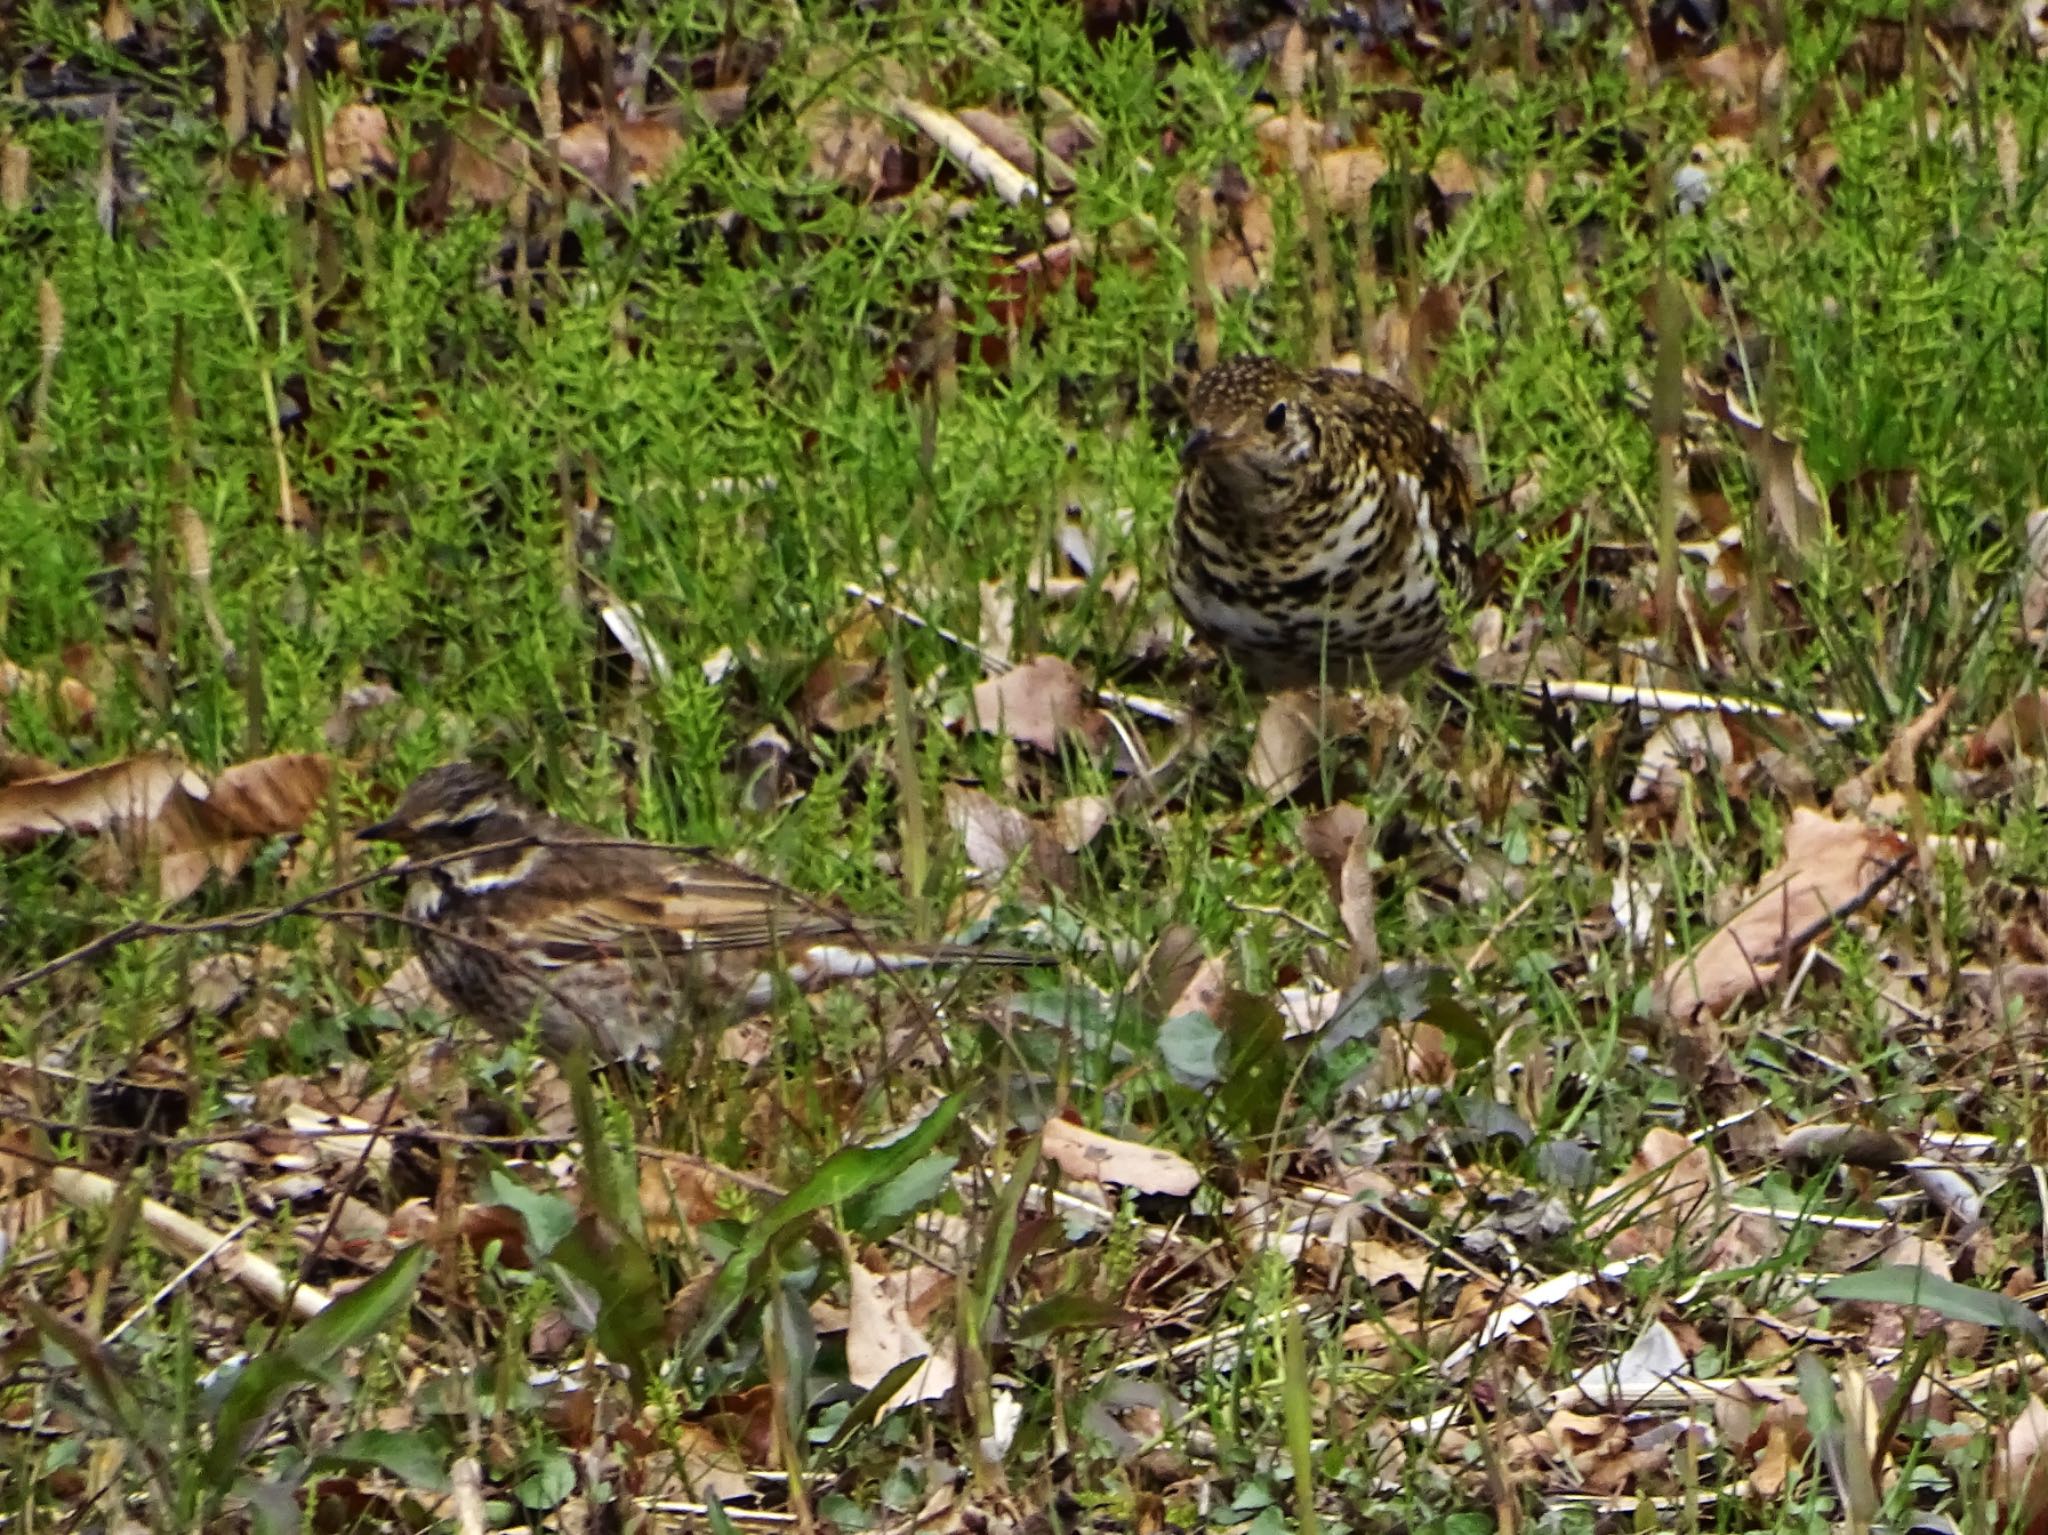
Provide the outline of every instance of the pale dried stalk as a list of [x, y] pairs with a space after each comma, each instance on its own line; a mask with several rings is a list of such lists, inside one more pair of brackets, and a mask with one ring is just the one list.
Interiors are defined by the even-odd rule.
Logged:
[[1867, 716], [1857, 711], [1822, 705], [1804, 712], [1765, 701], [1737, 696], [1698, 693], [1675, 689], [1625, 685], [1583, 680], [1552, 680], [1509, 683], [1531, 698], [1541, 698], [1545, 693], [1557, 700], [1632, 706], [1663, 713], [1718, 712], [1791, 720], [1804, 718], [1831, 730], [1846, 730], [1865, 724]]
[[[910, 122], [978, 180], [989, 186], [1006, 202], [1014, 206], [1046, 203], [1041, 187], [959, 119], [944, 109], [897, 95], [891, 104], [893, 111]], [[1071, 223], [1064, 211], [1048, 207], [1045, 217], [1045, 231], [1055, 239], [1067, 239], [1072, 233]]]
[[245, 290], [232, 268], [224, 262], [216, 262], [236, 299], [242, 315], [263, 394], [277, 477], [278, 512], [281, 525], [288, 528], [296, 526], [298, 521], [293, 509], [294, 498], [283, 434], [277, 393], [264, 348], [256, 314]]
[[211, 577], [210, 533], [196, 511], [189, 504], [176, 504], [171, 509], [172, 526], [182, 553], [185, 573], [198, 600], [209, 634], [223, 658], [232, 658], [234, 649], [214, 599]]
[[[283, 1307], [289, 1294], [291, 1314], [305, 1321], [326, 1308], [330, 1299], [325, 1292], [303, 1282], [294, 1288], [276, 1265], [223, 1240], [219, 1234], [155, 1200], [145, 1199], [140, 1210], [143, 1226], [155, 1240], [175, 1256], [188, 1260], [217, 1250], [216, 1262], [223, 1272], [259, 1300], [274, 1308]], [[105, 1210], [111, 1206], [120, 1185], [105, 1176], [74, 1167], [52, 1167], [48, 1181], [51, 1192], [78, 1209]]]
[[47, 437], [49, 406], [55, 366], [63, 346], [65, 322], [62, 300], [55, 286], [47, 277], [38, 284], [37, 305], [40, 347], [40, 365], [33, 403], [32, 436], [39, 440]]
[[118, 180], [116, 172], [115, 153], [119, 127], [119, 109], [117, 104], [110, 104], [103, 124], [101, 154], [95, 180], [95, 205], [97, 221], [103, 232], [110, 236], [114, 233], [116, 212], [118, 207]]
[[20, 211], [27, 206], [31, 160], [29, 148], [25, 144], [10, 142], [0, 152], [0, 210], [12, 214]]
[[250, 122], [249, 79], [246, 45], [239, 36], [223, 39], [221, 46], [221, 60], [225, 95], [221, 119], [224, 136], [229, 144], [239, 144], [248, 134]]

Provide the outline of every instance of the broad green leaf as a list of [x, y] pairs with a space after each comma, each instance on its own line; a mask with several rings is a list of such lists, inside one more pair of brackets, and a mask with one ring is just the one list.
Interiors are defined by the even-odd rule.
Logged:
[[242, 1458], [289, 1391], [302, 1384], [317, 1381], [346, 1349], [368, 1342], [405, 1312], [433, 1255], [430, 1248], [420, 1244], [400, 1252], [384, 1270], [358, 1288], [337, 1299], [290, 1336], [249, 1362], [228, 1388], [215, 1419], [213, 1443], [203, 1468], [210, 1487], [225, 1490], [240, 1473]]
[[1218, 1102], [1235, 1128], [1257, 1137], [1275, 1131], [1295, 1064], [1292, 1054], [1285, 1048], [1285, 1021], [1273, 1002], [1240, 990], [1226, 992], [1216, 1018], [1226, 1040], [1224, 1072], [1217, 1093]]
[[901, 1361], [857, 1399], [828, 1444], [825, 1452], [828, 1456], [838, 1451], [857, 1433], [873, 1422], [884, 1406], [895, 1396], [896, 1392], [929, 1363], [929, 1356], [921, 1354]]
[[1113, 1302], [1092, 1296], [1072, 1293], [1055, 1296], [1030, 1308], [1017, 1317], [1011, 1328], [1011, 1335], [1018, 1339], [1032, 1338], [1058, 1331], [1115, 1328], [1128, 1325], [1139, 1319], [1137, 1314]]
[[876, 1147], [846, 1147], [827, 1158], [806, 1181], [750, 1224], [743, 1239], [718, 1272], [703, 1315], [681, 1354], [684, 1359], [698, 1359], [708, 1342], [726, 1326], [759, 1276], [771, 1249], [786, 1235], [818, 1210], [837, 1206], [893, 1180], [923, 1159], [963, 1111], [968, 1099], [963, 1092], [941, 1101], [925, 1119], [895, 1140]]
[[1891, 1265], [1827, 1280], [1816, 1288], [1817, 1297], [1826, 1301], [1884, 1302], [1924, 1307], [1951, 1319], [2021, 1333], [2039, 1349], [2048, 1354], [2048, 1323], [2023, 1304], [2003, 1294], [1956, 1283], [1911, 1265]]
[[496, 1167], [486, 1175], [483, 1198], [486, 1202], [510, 1209], [518, 1215], [526, 1230], [529, 1256], [536, 1262], [547, 1256], [574, 1226], [577, 1218], [575, 1207], [569, 1200], [559, 1195], [529, 1189]]
[[644, 1221], [639, 1197], [637, 1173], [631, 1157], [622, 1155], [612, 1140], [611, 1130], [598, 1103], [590, 1072], [581, 1058], [573, 1058], [565, 1067], [582, 1155], [581, 1178], [586, 1209], [594, 1210], [635, 1241], [645, 1244]]
[[447, 1449], [428, 1434], [417, 1431], [394, 1431], [371, 1429], [349, 1433], [313, 1462], [314, 1471], [355, 1467], [372, 1467], [384, 1470], [415, 1490], [445, 1495], [451, 1487], [446, 1464]]
[[887, 1236], [910, 1215], [926, 1207], [949, 1186], [951, 1173], [958, 1164], [958, 1157], [950, 1153], [935, 1152], [920, 1159], [904, 1171], [873, 1190], [848, 1199], [844, 1210], [848, 1228], [873, 1242]]
[[1160, 1025], [1157, 1038], [1159, 1052], [1168, 1069], [1189, 1086], [1203, 1088], [1213, 1085], [1221, 1075], [1224, 1037], [1214, 1020], [1201, 1012], [1176, 1014]]
[[592, 1211], [557, 1245], [549, 1261], [586, 1286], [597, 1297], [596, 1340], [608, 1357], [630, 1368], [635, 1392], [644, 1393], [653, 1379], [664, 1341], [666, 1292], [649, 1250], [641, 1240], [618, 1231], [610, 1220]]

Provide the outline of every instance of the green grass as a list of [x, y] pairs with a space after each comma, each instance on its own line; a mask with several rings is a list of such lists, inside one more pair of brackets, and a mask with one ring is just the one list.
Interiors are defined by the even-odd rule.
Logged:
[[[738, 124], [694, 128], [628, 210], [583, 192], [565, 215], [577, 259], [549, 271], [537, 248], [529, 303], [514, 294], [503, 211], [421, 218], [431, 187], [404, 167], [429, 151], [456, 100], [445, 62], [455, 22], [407, 20], [411, 68], [376, 85], [402, 169], [319, 206], [287, 208], [226, 172], [211, 41], [140, 63], [38, 5], [6, 45], [71, 55], [85, 73], [142, 87], [123, 119], [120, 222], [96, 224], [97, 118], [0, 106], [0, 137], [27, 148], [33, 197], [0, 218], [0, 654], [31, 670], [72, 666], [97, 701], [88, 729], [26, 690], [0, 703], [8, 750], [72, 767], [168, 749], [208, 774], [269, 751], [336, 751], [331, 813], [172, 917], [275, 904], [354, 867], [344, 833], [422, 767], [467, 752], [504, 759], [535, 798], [565, 814], [663, 841], [705, 843], [888, 925], [930, 925], [969, 882], [941, 793], [950, 783], [1043, 813], [1059, 797], [1113, 792], [1107, 761], [1026, 759], [943, 724], [983, 673], [930, 628], [887, 631], [913, 693], [907, 733], [887, 719], [843, 734], [813, 728], [800, 690], [857, 611], [846, 582], [882, 591], [932, 624], [973, 635], [982, 584], [1017, 597], [1017, 639], [1130, 691], [1185, 701], [1195, 689], [1179, 659], [1129, 661], [1130, 639], [1171, 602], [1159, 577], [1194, 318], [1177, 194], [1228, 164], [1274, 201], [1273, 279], [1220, 313], [1223, 349], [1307, 355], [1314, 282], [1299, 190], [1256, 146], [1256, 82], [1209, 51], [1166, 57], [1142, 29], [1091, 42], [1077, 6], [1014, 0], [976, 10], [984, 45], [942, 9], [792, 11], [741, 7], [730, 25], [781, 45]], [[1747, 153], [1714, 170], [1703, 211], [1660, 228], [1643, 214], [1712, 109], [1678, 81], [1630, 77], [1620, 30], [1561, 36], [1539, 75], [1427, 71], [1416, 122], [1379, 121], [1399, 164], [1454, 149], [1483, 176], [1470, 204], [1389, 266], [1398, 187], [1385, 182], [1365, 225], [1335, 220], [1337, 330], [1353, 336], [1359, 241], [1380, 248], [1382, 312], [1415, 283], [1455, 284], [1464, 302], [1428, 385], [1431, 406], [1482, 449], [1486, 491], [1504, 491], [1541, 462], [1513, 516], [1505, 499], [1480, 526], [1509, 633], [1568, 643], [1588, 676], [1652, 654], [1655, 444], [1641, 404], [1657, 363], [1640, 296], [1668, 268], [1687, 281], [1688, 328], [1677, 344], [1709, 376], [1739, 334], [1764, 337], [1769, 366], [1752, 380], [1824, 491], [1910, 469], [1908, 508], [1847, 491], [1822, 543], [1772, 553], [1752, 515], [1755, 479], [1724, 432], [1691, 442], [1748, 530], [1749, 578], [1766, 594], [1707, 614], [1710, 668], [1687, 642], [1656, 677], [1671, 684], [1865, 711], [1856, 731], [1750, 727], [1805, 769], [1824, 801], [1940, 691], [1958, 691], [1926, 761], [1923, 811], [1931, 830], [2000, 840], [1991, 867], [1937, 869], [1909, 903], [1829, 947], [1789, 1004], [1766, 996], [1726, 1024], [1726, 1055], [1702, 1080], [1644, 1017], [1661, 952], [1617, 933], [1615, 870], [1658, 885], [1653, 932], [1696, 942], [1776, 857], [1790, 797], [1758, 773], [1733, 791], [1713, 772], [1688, 776], [1675, 811], [1629, 804], [1645, 727], [1627, 716], [1597, 770], [1594, 733], [1619, 711], [1575, 705], [1561, 740], [1514, 691], [1479, 688], [1459, 709], [1413, 688], [1414, 719], [1370, 772], [1350, 741], [1326, 773], [1386, 834], [1378, 922], [1387, 957], [1445, 968], [1488, 1047], [1460, 1058], [1448, 1096], [1386, 1105], [1377, 1077], [1393, 1031], [1327, 1058], [1293, 1056], [1284, 1096], [1244, 1074], [1192, 1087], [1161, 1064], [1152, 1009], [1123, 990], [1139, 959], [1177, 924], [1256, 999], [1328, 967], [1331, 902], [1300, 850], [1300, 806], [1266, 807], [1241, 781], [1253, 703], [1226, 686], [1205, 727], [1214, 739], [1193, 787], [1118, 817], [1052, 901], [1014, 880], [995, 935], [1034, 917], [1081, 935], [1026, 1011], [977, 976], [946, 1010], [942, 1048], [888, 1071], [883, 1041], [932, 988], [788, 1004], [762, 1066], [716, 1062], [683, 1091], [633, 1099], [633, 1139], [699, 1153], [788, 1189], [845, 1145], [902, 1122], [932, 1088], [992, 1082], [967, 1117], [997, 1139], [1068, 1104], [1091, 1124], [1154, 1140], [1284, 1206], [1383, 1137], [1400, 1218], [1444, 1243], [1422, 1309], [1441, 1326], [1468, 1281], [1502, 1272], [1501, 1209], [1554, 1196], [1572, 1220], [1515, 1236], [1518, 1284], [1599, 1263], [1582, 1189], [1546, 1180], [1535, 1147], [1558, 1139], [1587, 1148], [1587, 1183], [1617, 1178], [1656, 1124], [1691, 1132], [1750, 1108], [1790, 1121], [1860, 1115], [1901, 1132], [1956, 1127], [2028, 1147], [2042, 1134], [2028, 1017], [1993, 1017], [1955, 976], [2006, 957], [2005, 923], [2029, 918], [2048, 846], [2032, 768], [1969, 769], [1964, 747], [2017, 696], [2042, 685], [2039, 654], [2017, 631], [2026, 519], [2048, 450], [2048, 284], [2039, 270], [2048, 82], [1995, 47], [1965, 49], [1935, 132], [1919, 135], [1914, 82], [1863, 82], [1840, 67], [1866, 6], [1788, 17], [1787, 122], [1826, 109], [1837, 170], [1824, 194], [1807, 161]], [[1214, 1485], [1213, 1523], [1293, 1520], [1287, 1413], [1312, 1409], [1321, 1510], [1332, 1525], [1463, 1530], [1524, 1403], [1502, 1404], [1506, 1370], [1451, 1381], [1429, 1363], [1445, 1346], [1364, 1362], [1336, 1340], [1400, 1286], [1262, 1255], [1257, 1234], [1208, 1203], [1164, 1238], [1135, 1204], [1091, 1244], [1054, 1224], [998, 1289], [1007, 1318], [1070, 1292], [1144, 1312], [1152, 1327], [991, 1345], [1024, 1406], [1008, 1475], [1026, 1505], [1128, 1522], [1168, 1471], [1121, 1466], [1083, 1426], [1089, 1384], [1124, 1354], [1247, 1323], [1244, 1352], [1163, 1374], [1187, 1415], [1167, 1452]], [[133, 942], [0, 1002], [0, 1043], [85, 1078], [155, 1074], [175, 1084], [188, 1120], [175, 1147], [146, 1157], [152, 1192], [288, 1261], [327, 1207], [313, 1192], [297, 1216], [195, 1143], [275, 1114], [279, 1074], [380, 1089], [410, 1079], [439, 1026], [366, 1003], [398, 935], [294, 917], [265, 934], [256, 986], [223, 1016], [190, 1005], [192, 966], [253, 939], [212, 933]], [[1087, 293], [1065, 284], [1014, 346], [980, 296], [1043, 238], [1041, 214], [1004, 206], [891, 123], [931, 172], [910, 196], [875, 201], [814, 172], [803, 112], [837, 100], [880, 112], [882, 71], [948, 106], [1036, 112], [1048, 86], [1086, 110], [1102, 136], [1061, 208], [1097, 252]], [[553, 1474], [565, 1440], [512, 1386], [555, 1280], [479, 1255], [435, 1300], [469, 1299], [443, 1330], [414, 1326], [433, 1367], [464, 1378], [430, 1444], [452, 1456], [499, 1436], [486, 1470], [498, 1492]], [[1691, 1295], [1679, 1261], [1526, 1338], [1512, 1357], [1543, 1392], [1675, 1311], [1735, 1373], [1758, 1331], [1725, 1298], [1783, 1312], [1794, 1271], [1855, 1257], [1839, 1235], [1804, 1235], [1759, 1274]], [[88, 838], [47, 838], [0, 863], [0, 975], [156, 910], [147, 890], [106, 878]], [[918, 1454], [967, 1463], [969, 1420], [945, 1410], [900, 1412], [827, 1452], [839, 1405], [798, 1409], [820, 1513], [846, 1525], [920, 1507]], [[242, 1346], [248, 1306], [228, 1285], [191, 1281], [110, 1349], [195, 1476], [203, 1435], [195, 1377]], [[92, 1417], [20, 1329], [2, 1474], [17, 1522], [49, 1521], [67, 1496], [33, 1474], [83, 1456]], [[660, 1422], [767, 1379], [754, 1302], [840, 1295], [844, 1256], [817, 1229], [749, 1294], [744, 1327], [662, 1385]], [[1046, 603], [1026, 581], [1076, 507], [1103, 571], [1136, 564], [1137, 605]], [[58, 1281], [99, 1260], [98, 1216], [30, 1231], [0, 1260], [0, 1286], [76, 1309]], [[1811, 1464], [1796, 1494], [1747, 1506], [1725, 1445], [1698, 1482], [1724, 1490], [1688, 1527], [1793, 1527], [1825, 1517], [1830, 1484]], [[414, 1362], [370, 1348], [352, 1407], [289, 1419], [289, 1454], [398, 1410]], [[1869, 1213], [1866, 1193], [1839, 1171], [1780, 1167], [1760, 1138], [1714, 1148], [1743, 1177], [1835, 1213]], [[533, 1083], [490, 1070], [533, 1063], [457, 1032], [479, 1102], [558, 1133]], [[634, 604], [674, 666], [669, 680], [630, 685], [596, 614], [603, 600]], [[1517, 1467], [1511, 1492], [1541, 1529], [1592, 1529], [1565, 1472]], [[174, 536], [187, 502], [209, 533], [230, 660], [212, 638]], [[944, 398], [891, 365], [926, 354], [945, 293], [971, 346]], [[651, 11], [661, 57], [692, 58], [725, 41], [724, 7]], [[792, 741], [796, 794], [763, 808], [744, 745], [765, 726]], [[932, 1199], [965, 1222], [969, 1255], [1027, 1217], [994, 1215], [992, 1175]], [[731, 1232], [652, 1238], [668, 1295], [724, 1254]], [[116, 1317], [173, 1276], [146, 1242], [114, 1242]], [[1383, 1458], [1386, 1425], [1483, 1398], [1438, 1444]], [[2018, 1184], [1994, 1196], [1989, 1229], [2014, 1268], [2039, 1215]], [[1306, 1404], [1287, 1381], [1278, 1312], [1297, 1297], [1326, 1302], [1308, 1321]], [[38, 282], [63, 303], [46, 416], [37, 420]], [[74, 1078], [50, 1078], [19, 1106], [76, 1126], [96, 1103]], [[358, 1195], [382, 1209], [433, 1193], [436, 1155]], [[1531, 1143], [1466, 1136], [1461, 1104], [1509, 1104]], [[330, 749], [325, 724], [367, 682], [397, 691]], [[1930, 1500], [1991, 1526], [1973, 1488], [1947, 1461]], [[113, 1143], [58, 1129], [37, 1154], [98, 1164]], [[455, 1201], [474, 1201], [495, 1152], [457, 1149]], [[1495, 859], [1510, 877], [1459, 893], [1461, 869]], [[1908, 989], [1924, 1021], [1902, 1025], [1881, 994]], [[272, 396], [295, 525], [281, 520]], [[1684, 1490], [1668, 1467], [1631, 1486], [1646, 1497]], [[698, 663], [729, 647], [738, 664], [715, 683]], [[324, 72], [330, 114], [360, 88]], [[1730, 275], [1712, 296], [1695, 276], [1710, 258]], [[984, 1155], [964, 1133], [947, 1146], [975, 1170]]]

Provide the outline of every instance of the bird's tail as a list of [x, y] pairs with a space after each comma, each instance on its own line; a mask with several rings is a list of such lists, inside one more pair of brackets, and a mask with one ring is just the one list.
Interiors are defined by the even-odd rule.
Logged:
[[[1001, 968], [1026, 968], [1057, 965], [1058, 957], [1048, 952], [1003, 948], [971, 942], [945, 941], [915, 944], [880, 942], [865, 946], [850, 936], [846, 941], [813, 939], [782, 957], [781, 975], [802, 990], [809, 991], [840, 981], [887, 973], [952, 965]], [[763, 975], [756, 983], [750, 1005], [765, 1005], [773, 993], [774, 977]]]

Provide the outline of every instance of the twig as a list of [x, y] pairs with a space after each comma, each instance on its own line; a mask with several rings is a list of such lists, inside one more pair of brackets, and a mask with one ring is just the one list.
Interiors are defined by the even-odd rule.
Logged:
[[1554, 699], [1580, 702], [1628, 705], [1665, 713], [1712, 712], [1755, 715], [1780, 719], [1808, 719], [1830, 730], [1847, 730], [1866, 724], [1868, 716], [1858, 711], [1822, 705], [1805, 712], [1759, 699], [1691, 692], [1683, 690], [1604, 683], [1585, 679], [1506, 682], [1535, 700], [1547, 694]]
[[986, 183], [1006, 202], [1016, 207], [1031, 204], [1046, 205], [1045, 229], [1055, 240], [1067, 239], [1072, 232], [1071, 222], [1063, 211], [1049, 206], [1037, 182], [1018, 169], [957, 117], [942, 108], [898, 95], [891, 104], [893, 112], [909, 121], [976, 178]]

